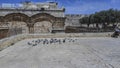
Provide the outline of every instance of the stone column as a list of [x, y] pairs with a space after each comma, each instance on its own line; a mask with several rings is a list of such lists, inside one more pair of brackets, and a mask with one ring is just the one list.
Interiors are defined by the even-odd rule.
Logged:
[[52, 21], [52, 25], [50, 33], [53, 33], [54, 28], [55, 30], [55, 25], [56, 21]]
[[29, 31], [29, 33], [34, 33], [34, 24], [30, 24], [28, 25]]

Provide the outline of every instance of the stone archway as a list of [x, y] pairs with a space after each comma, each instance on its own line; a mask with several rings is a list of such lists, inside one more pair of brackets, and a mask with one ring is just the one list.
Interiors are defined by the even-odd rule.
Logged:
[[31, 19], [34, 24], [34, 33], [51, 33], [53, 25], [55, 21], [55, 17], [49, 14], [45, 13], [40, 13], [33, 15], [31, 18]]
[[48, 21], [40, 21], [42, 22], [38, 22], [34, 24], [34, 33], [51, 33], [52, 27], [52, 23]]
[[[11, 13], [4, 16], [0, 16], [0, 21], [2, 22], [2, 26], [4, 25], [8, 27], [9, 28], [9, 32], [14, 33], [14, 32], [11, 31], [17, 31], [19, 33], [37, 33], [38, 30], [38, 33], [50, 33], [54, 30], [59, 30], [64, 27], [64, 24], [65, 18], [61, 17], [63, 18], [59, 17], [56, 17], [47, 13], [39, 13], [34, 15], [30, 17], [22, 13]], [[1, 22], [0, 24], [1, 26]], [[13, 34], [15, 35], [17, 34]], [[19, 30], [16, 30], [17, 29]]]
[[30, 33], [29, 32], [29, 30], [26, 23], [25, 22], [17, 21], [11, 21], [6, 23], [8, 23], [7, 27], [8, 26], [10, 34], [11, 33], [16, 32], [18, 34]]
[[9, 32], [7, 33], [11, 36], [12, 35], [22, 34], [25, 33], [29, 33], [29, 28], [28, 30], [27, 22], [29, 21], [29, 17], [27, 15], [20, 13], [13, 13], [9, 14], [8, 13], [5, 17], [4, 15], [4, 24], [7, 25], [5, 26], [9, 28]]

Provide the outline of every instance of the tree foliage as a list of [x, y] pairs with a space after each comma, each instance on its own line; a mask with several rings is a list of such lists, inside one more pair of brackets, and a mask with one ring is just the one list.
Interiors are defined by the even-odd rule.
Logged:
[[110, 10], [105, 10], [98, 12], [93, 13], [95, 14], [91, 14], [88, 16], [84, 17], [80, 19], [80, 23], [83, 24], [87, 24], [89, 28], [90, 23], [91, 24], [96, 24], [96, 27], [99, 28], [99, 24], [103, 24], [102, 25], [103, 28], [109, 26], [107, 25], [112, 24], [114, 26], [116, 24], [120, 23], [120, 10], [114, 9], [108, 9]]

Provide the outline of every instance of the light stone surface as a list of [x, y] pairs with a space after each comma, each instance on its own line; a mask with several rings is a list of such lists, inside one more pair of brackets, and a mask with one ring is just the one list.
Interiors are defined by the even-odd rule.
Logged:
[[40, 44], [36, 46], [33, 46], [27, 45], [27, 42], [32, 40], [34, 39], [29, 39], [23, 40], [17, 43], [16, 44], [5, 49], [0, 52], [0, 68], [120, 68], [120, 38], [116, 38], [100, 37], [88, 37], [90, 38], [84, 37], [85, 38], [80, 37], [82, 38], [78, 38], [78, 40], [73, 43], [74, 42], [68, 43], [68, 42], [64, 44], [60, 44], [44, 45]]
[[[89, 15], [81, 14], [66, 14], [65, 17], [66, 17], [65, 26], [69, 26], [80, 27], [81, 25], [79, 20], [84, 17], [86, 16], [90, 16]], [[82, 25], [83, 27], [83, 24]]]
[[43, 22], [39, 22], [35, 23], [34, 28], [34, 33], [38, 34], [43, 33], [50, 33], [52, 29], [52, 25], [51, 22], [45, 21], [41, 21]]

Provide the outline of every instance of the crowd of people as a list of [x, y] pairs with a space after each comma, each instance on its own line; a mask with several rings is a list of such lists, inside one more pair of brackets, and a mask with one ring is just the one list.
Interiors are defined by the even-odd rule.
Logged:
[[48, 38], [50, 39], [44, 38], [46, 39], [38, 39], [32, 40], [32, 41], [27, 43], [27, 44], [32, 46], [43, 45], [55, 44], [59, 44], [70, 43], [72, 42], [73, 44], [76, 40], [77, 42], [77, 39], [67, 38], [58, 38], [60, 39], [56, 38]]

